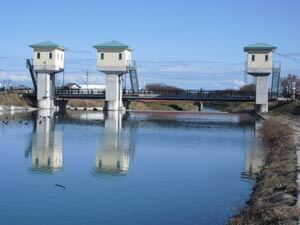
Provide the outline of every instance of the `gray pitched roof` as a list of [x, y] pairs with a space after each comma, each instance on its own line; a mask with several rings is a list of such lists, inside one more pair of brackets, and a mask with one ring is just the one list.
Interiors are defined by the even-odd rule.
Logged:
[[50, 41], [45, 41], [43, 42], [38, 43], [30, 45], [29, 46], [29, 47], [34, 48], [55, 48], [63, 50], [65, 50], [67, 49], [63, 46], [62, 46]]
[[126, 49], [131, 50], [129, 46], [120, 42], [119, 42], [115, 40], [107, 42], [101, 44], [97, 44], [93, 46], [94, 48], [99, 49], [112, 49], [110, 48], [117, 49]]
[[253, 50], [274, 50], [278, 47], [273, 46], [269, 44], [260, 42], [260, 43], [253, 44], [248, 46], [244, 47], [244, 51]]

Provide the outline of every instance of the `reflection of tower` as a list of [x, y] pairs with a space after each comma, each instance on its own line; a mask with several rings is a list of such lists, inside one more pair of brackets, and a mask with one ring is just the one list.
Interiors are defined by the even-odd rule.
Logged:
[[122, 175], [127, 173], [129, 169], [130, 157], [131, 150], [130, 149], [130, 130], [126, 128], [122, 128], [122, 123], [123, 113], [116, 111], [108, 111], [105, 120], [105, 124], [104, 133], [102, 136], [102, 146], [98, 149], [96, 153], [95, 168], [97, 173], [111, 174], [116, 175]]
[[49, 171], [55, 171], [59, 170], [62, 166], [62, 132], [55, 131], [55, 125], [54, 112], [49, 110], [39, 110], [37, 115], [36, 128], [34, 135], [33, 133], [32, 148], [32, 169], [38, 169]]
[[258, 133], [259, 127], [260, 129], [261, 123], [256, 121], [255, 126], [255, 137], [253, 141], [249, 143], [249, 146], [246, 152], [245, 157], [245, 168], [243, 174], [242, 172], [242, 177], [245, 178], [254, 178], [256, 175], [260, 170], [264, 163], [265, 158], [264, 149], [259, 137]]

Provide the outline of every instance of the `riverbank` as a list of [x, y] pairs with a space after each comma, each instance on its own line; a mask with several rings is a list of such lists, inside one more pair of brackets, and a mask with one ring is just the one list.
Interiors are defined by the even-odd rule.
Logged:
[[20, 95], [16, 93], [11, 93], [7, 92], [9, 93], [1, 93], [0, 96], [0, 112], [11, 111], [31, 111], [36, 109], [33, 107], [33, 103], [29, 100], [24, 98]]
[[269, 114], [263, 115], [265, 120], [260, 131], [260, 136], [266, 146], [266, 159], [265, 164], [257, 176], [250, 199], [238, 215], [231, 219], [229, 225], [238, 225], [242, 224], [246, 225], [259, 224], [263, 225], [272, 224], [297, 224], [300, 216], [298, 194], [299, 187], [297, 183], [298, 179], [298, 167], [299, 163], [297, 157], [297, 153], [300, 152], [300, 120], [299, 116], [291, 115], [291, 112], [297, 113], [298, 102], [291, 102], [284, 104], [280, 104], [272, 108]]

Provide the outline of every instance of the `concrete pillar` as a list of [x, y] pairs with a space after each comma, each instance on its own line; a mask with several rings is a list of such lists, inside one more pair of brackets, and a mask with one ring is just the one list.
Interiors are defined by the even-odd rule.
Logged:
[[256, 76], [256, 103], [255, 101], [256, 107], [255, 106], [256, 112], [268, 112], [268, 76]]
[[37, 76], [37, 94], [38, 108], [45, 109], [52, 109], [56, 106], [54, 106], [55, 92], [55, 76], [50, 74], [44, 73], [45, 74], [39, 73]]
[[122, 100], [122, 82], [121, 75], [113, 74], [107, 74], [106, 77], [105, 103], [104, 110], [107, 111], [124, 111], [124, 108]]
[[203, 103], [204, 102], [201, 101], [197, 102], [198, 110], [198, 111], [202, 111], [204, 106], [203, 107]]

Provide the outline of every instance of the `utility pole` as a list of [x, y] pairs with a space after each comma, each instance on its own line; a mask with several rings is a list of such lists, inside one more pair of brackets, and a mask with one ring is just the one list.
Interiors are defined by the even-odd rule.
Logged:
[[89, 72], [87, 68], [86, 75], [86, 79], [87, 89], [90, 89], [88, 88], [89, 82]]

